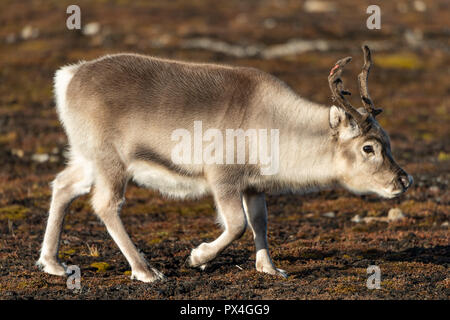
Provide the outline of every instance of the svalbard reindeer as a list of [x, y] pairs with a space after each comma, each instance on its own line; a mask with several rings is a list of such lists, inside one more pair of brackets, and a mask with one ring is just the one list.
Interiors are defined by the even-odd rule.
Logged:
[[[60, 236], [65, 212], [71, 201], [93, 189], [92, 202], [93, 208], [130, 264], [133, 278], [146, 282], [164, 278], [162, 274], [149, 266], [130, 239], [119, 217], [127, 183], [131, 178], [140, 185], [157, 190], [170, 197], [197, 198], [206, 194], [213, 194], [223, 233], [211, 243], [203, 243], [193, 250], [188, 260], [190, 266], [203, 267], [243, 234], [248, 223], [253, 232], [256, 250], [256, 270], [286, 277], [285, 271], [276, 268], [269, 255], [267, 236], [267, 212], [264, 193], [290, 191], [302, 193], [333, 187], [341, 186], [357, 194], [374, 193], [386, 198], [396, 197], [406, 191], [413, 179], [392, 158], [389, 138], [374, 117], [382, 110], [375, 108], [368, 94], [367, 79], [372, 62], [369, 48], [364, 46], [365, 62], [359, 77], [360, 92], [364, 108], [356, 109], [347, 100], [341, 77], [342, 69], [352, 58], [341, 59], [332, 69], [328, 79], [335, 105], [328, 107], [308, 101], [298, 96], [280, 80], [257, 69], [165, 60], [136, 54], [118, 54], [61, 68], [55, 74], [55, 87], [57, 110], [68, 137], [70, 156], [67, 167], [55, 178], [47, 226], [38, 264], [48, 274], [65, 275], [65, 267], [57, 260]], [[247, 156], [244, 163], [237, 164], [219, 163], [175, 163], [171, 157], [174, 146], [172, 135], [175, 130], [183, 128], [191, 132], [195, 121], [200, 121], [205, 129], [214, 128], [224, 132], [228, 129], [279, 129], [279, 163], [275, 173], [261, 174], [262, 163], [250, 164]], [[247, 138], [246, 151], [250, 147]]]

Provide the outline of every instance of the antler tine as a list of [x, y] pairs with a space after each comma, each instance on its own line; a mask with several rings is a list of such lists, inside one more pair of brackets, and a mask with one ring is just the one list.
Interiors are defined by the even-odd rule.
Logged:
[[375, 108], [368, 91], [368, 77], [372, 64], [371, 53], [369, 48], [366, 44], [362, 47], [364, 54], [364, 64], [361, 72], [358, 76], [358, 81], [360, 94], [364, 107], [368, 113], [374, 117], [383, 111], [382, 110]]
[[357, 123], [361, 129], [365, 129], [367, 125], [367, 115], [363, 115], [356, 110], [344, 96], [352, 94], [343, 88], [343, 83], [341, 78], [343, 67], [351, 61], [352, 57], [346, 57], [346, 58], [339, 60], [336, 64], [331, 70], [328, 78], [330, 89], [332, 93], [333, 100], [337, 102], [346, 112], [350, 114]]

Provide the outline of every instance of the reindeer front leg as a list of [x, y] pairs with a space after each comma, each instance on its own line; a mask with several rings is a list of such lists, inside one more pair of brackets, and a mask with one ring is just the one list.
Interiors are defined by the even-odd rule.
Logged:
[[275, 275], [279, 275], [285, 278], [289, 275], [284, 270], [276, 268], [269, 254], [267, 235], [267, 208], [264, 193], [259, 193], [251, 191], [246, 191], [243, 196], [243, 206], [250, 226], [254, 235], [256, 254], [256, 267], [257, 271]]
[[203, 243], [196, 248], [192, 250], [190, 257], [188, 259], [188, 264], [193, 267], [199, 267], [204, 268], [206, 263], [212, 260], [230, 245], [235, 240], [241, 237], [245, 231], [247, 222], [246, 221], [246, 217], [242, 205], [241, 195], [239, 192], [227, 191], [223, 188], [216, 186], [213, 191], [213, 193], [219, 217], [223, 225], [224, 229], [223, 233], [215, 240], [209, 243]]

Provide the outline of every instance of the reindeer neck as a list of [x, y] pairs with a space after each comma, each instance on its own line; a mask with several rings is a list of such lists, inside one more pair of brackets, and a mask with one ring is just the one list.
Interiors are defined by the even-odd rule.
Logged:
[[335, 152], [335, 145], [329, 123], [329, 107], [312, 102], [300, 97], [291, 91], [287, 90], [274, 102], [273, 113], [274, 127], [280, 128], [280, 135], [279, 139], [280, 149], [279, 157], [280, 161], [279, 171], [275, 178], [281, 185], [294, 190], [314, 190], [326, 188], [334, 184], [336, 177], [333, 165], [333, 159]]

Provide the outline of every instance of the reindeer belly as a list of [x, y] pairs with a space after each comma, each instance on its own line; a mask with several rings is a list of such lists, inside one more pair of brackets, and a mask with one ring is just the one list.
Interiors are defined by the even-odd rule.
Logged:
[[135, 161], [128, 166], [128, 171], [133, 180], [139, 185], [148, 189], [157, 190], [166, 196], [176, 198], [197, 198], [207, 194], [210, 192], [209, 187], [206, 181], [203, 177], [195, 177], [185, 176], [164, 167], [143, 161]]

